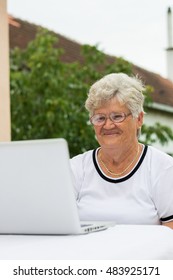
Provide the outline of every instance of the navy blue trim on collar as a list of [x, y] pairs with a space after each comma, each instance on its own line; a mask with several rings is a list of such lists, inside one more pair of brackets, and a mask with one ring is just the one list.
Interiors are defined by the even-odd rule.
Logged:
[[111, 178], [104, 175], [101, 171], [97, 163], [96, 158], [96, 153], [97, 149], [93, 150], [93, 159], [94, 165], [99, 175], [105, 180], [111, 183], [119, 183], [127, 180], [131, 177], [132, 177], [134, 173], [138, 170], [144, 159], [148, 149], [148, 147], [149, 146], [145, 145], [144, 149], [139, 161], [135, 167], [128, 175], [121, 178]]

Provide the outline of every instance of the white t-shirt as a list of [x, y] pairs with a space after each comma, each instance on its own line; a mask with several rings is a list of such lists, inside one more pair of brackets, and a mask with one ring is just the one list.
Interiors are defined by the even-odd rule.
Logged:
[[170, 156], [150, 146], [145, 146], [138, 162], [131, 172], [126, 176], [116, 179], [106, 176], [102, 171], [97, 160], [97, 149], [88, 151], [74, 157], [70, 160], [71, 164], [72, 172], [74, 176], [74, 184], [77, 203], [80, 219], [84, 221], [88, 220], [97, 221], [101, 220], [110, 221], [116, 221], [117, 224], [143, 224], [154, 225], [173, 220], [173, 158]]

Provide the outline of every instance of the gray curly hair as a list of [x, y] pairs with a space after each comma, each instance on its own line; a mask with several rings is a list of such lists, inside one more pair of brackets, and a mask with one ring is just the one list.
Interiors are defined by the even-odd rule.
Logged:
[[122, 73], [113, 73], [105, 76], [99, 80], [94, 83], [89, 90], [88, 97], [85, 103], [85, 106], [91, 116], [93, 115], [95, 110], [102, 106], [106, 102], [115, 97], [120, 103], [125, 104], [132, 114], [134, 118], [138, 117], [140, 112], [144, 112], [143, 105], [144, 101], [144, 97], [143, 92], [145, 88], [141, 80], [137, 76], [131, 77], [126, 74]]

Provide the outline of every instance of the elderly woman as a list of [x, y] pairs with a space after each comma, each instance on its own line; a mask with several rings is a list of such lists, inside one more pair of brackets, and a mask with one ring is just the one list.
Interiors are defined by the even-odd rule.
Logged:
[[110, 221], [116, 221], [117, 224], [136, 224], [157, 225], [162, 224], [173, 228], [173, 158], [170, 156], [150, 146], [144, 145], [138, 142], [141, 127], [143, 123], [144, 112], [143, 107], [144, 97], [142, 93], [144, 89], [142, 82], [137, 77], [130, 77], [122, 73], [117, 74], [110, 74], [104, 77], [91, 86], [85, 106], [90, 115], [90, 121], [94, 128], [96, 138], [100, 146], [94, 150], [88, 151], [71, 159], [72, 170], [74, 175], [76, 196], [79, 213], [81, 220]]

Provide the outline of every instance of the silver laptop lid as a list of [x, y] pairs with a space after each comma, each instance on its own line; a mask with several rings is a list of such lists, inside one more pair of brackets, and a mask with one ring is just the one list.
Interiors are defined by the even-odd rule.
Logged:
[[19, 234], [68, 234], [80, 232], [80, 226], [72, 182], [67, 142], [63, 139], [52, 139], [50, 140], [42, 140], [20, 141], [5, 143], [0, 143], [0, 233]]

